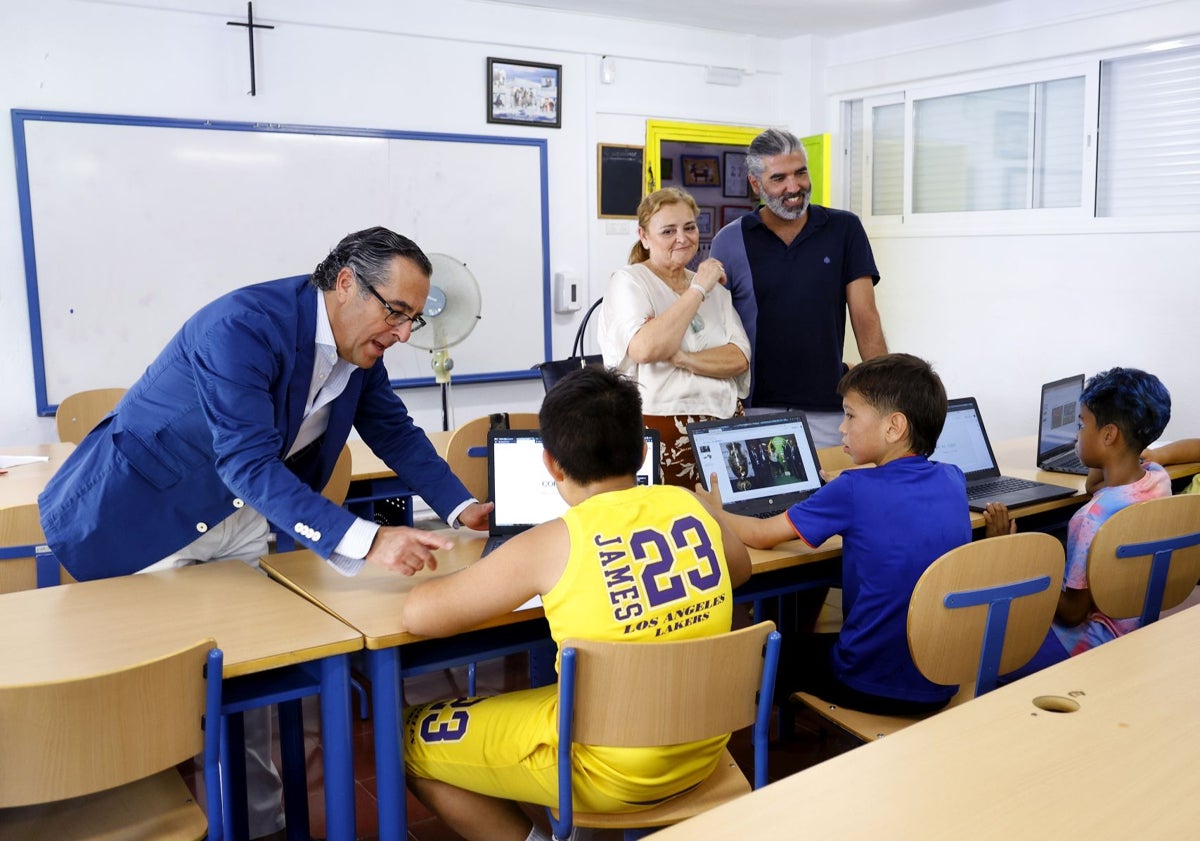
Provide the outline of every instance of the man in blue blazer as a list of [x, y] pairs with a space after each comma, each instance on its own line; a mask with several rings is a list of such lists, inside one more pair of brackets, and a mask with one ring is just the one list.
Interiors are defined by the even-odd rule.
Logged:
[[[385, 350], [425, 324], [420, 314], [429, 291], [430, 261], [414, 242], [379, 226], [346, 236], [310, 276], [273, 281], [236, 290], [207, 305], [190, 318], [110, 414], [74, 450], [38, 499], [46, 541], [65, 568], [79, 580], [109, 577], [155, 568], [234, 558], [253, 564], [268, 551], [269, 521], [349, 575], [370, 563], [408, 575], [434, 563], [432, 549], [448, 548], [452, 542], [424, 530], [380, 526], [358, 518], [320, 495], [353, 425], [373, 451], [447, 522], [485, 531], [491, 505], [475, 501], [412, 420], [391, 387], [382, 359]], [[265, 742], [254, 748], [250, 720], [246, 721], [253, 838], [279, 828], [277, 777], [271, 764], [269, 718]], [[255, 784], [256, 765], [269, 780]]]
[[430, 262], [413, 242], [386, 229], [374, 228], [347, 236], [309, 277], [273, 281], [233, 291], [193, 315], [116, 407], [79, 445], [38, 498], [47, 542], [65, 568], [79, 580], [129, 574], [175, 554], [195, 541], [213, 542], [208, 532], [249, 507], [348, 574], [357, 572], [365, 561], [410, 575], [432, 561], [431, 549], [446, 548], [445, 540], [421, 530], [371, 525], [319, 495], [353, 426], [374, 452], [447, 521], [486, 530], [489, 507], [475, 502], [410, 417], [391, 387], [381, 356], [423, 322], [419, 316], [429, 289]]

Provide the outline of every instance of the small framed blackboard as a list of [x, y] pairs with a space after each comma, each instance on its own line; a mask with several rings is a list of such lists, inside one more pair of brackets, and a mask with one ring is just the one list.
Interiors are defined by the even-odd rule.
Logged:
[[642, 196], [644, 147], [623, 145], [598, 144], [598, 217], [603, 218], [636, 218], [637, 208]]

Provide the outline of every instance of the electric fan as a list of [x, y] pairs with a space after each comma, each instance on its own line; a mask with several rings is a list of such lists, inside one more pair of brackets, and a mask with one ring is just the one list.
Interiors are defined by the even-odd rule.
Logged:
[[424, 307], [423, 316], [427, 323], [426, 328], [412, 334], [408, 344], [431, 352], [435, 379], [441, 386], [443, 430], [451, 429], [449, 390], [453, 361], [449, 354], [449, 348], [463, 341], [472, 331], [481, 317], [481, 297], [479, 287], [473, 275], [464, 263], [448, 255], [433, 253], [428, 255], [433, 269], [430, 281], [430, 291]]

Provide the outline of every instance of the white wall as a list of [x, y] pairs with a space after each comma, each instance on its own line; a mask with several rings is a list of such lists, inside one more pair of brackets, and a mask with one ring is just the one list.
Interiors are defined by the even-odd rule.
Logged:
[[[1035, 433], [1039, 384], [1082, 371], [1090, 375], [1114, 365], [1140, 367], [1159, 375], [1173, 395], [1173, 419], [1164, 436], [1170, 439], [1200, 436], [1200, 383], [1192, 347], [1197, 315], [1200, 239], [1194, 218], [1190, 230], [1157, 231], [1107, 218], [1065, 230], [1029, 230], [1006, 234], [990, 229], [952, 235], [911, 236], [867, 225], [882, 278], [876, 292], [890, 348], [929, 357], [941, 372], [951, 396], [977, 395], [993, 439]], [[907, 83], [970, 72], [981, 78], [1012, 63], [1037, 61], [1200, 34], [1200, 0], [1120, 2], [1113, 0], [1014, 1], [916, 24], [861, 32], [825, 43], [824, 99], [815, 105], [831, 131], [837, 131], [838, 101], [863, 94], [902, 90]], [[812, 114], [796, 110], [788, 118], [803, 127]]]
[[[357, 0], [337, 4], [311, 0], [258, 0], [255, 14], [278, 27], [258, 39], [258, 97], [249, 98], [245, 32], [224, 25], [245, 10], [239, 3], [169, 0], [111, 3], [95, 0], [0, 0], [0, 107], [474, 133], [525, 134], [550, 138], [551, 271], [576, 271], [588, 279], [587, 299], [600, 296], [610, 271], [623, 264], [634, 235], [632, 223], [596, 217], [596, 142], [643, 144], [646, 117], [744, 125], [786, 124], [801, 134], [836, 132], [838, 98], [920, 79], [995, 68], [1005, 64], [1190, 34], [1200, 30], [1200, 0], [1011, 0], [981, 10], [824, 41], [807, 36], [782, 42], [694, 29], [456, 0]], [[1039, 383], [1080, 369], [1090, 373], [1114, 364], [1138, 365], [1158, 373], [1172, 390], [1176, 411], [1168, 436], [1200, 435], [1200, 396], [1188, 340], [1194, 327], [1197, 232], [1116, 232], [907, 237], [872, 232], [883, 280], [877, 291], [891, 347], [925, 355], [936, 361], [953, 394], [976, 393], [995, 437], [1030, 434]], [[11, 143], [0, 145], [0, 442], [18, 444], [54, 440], [53, 420], [35, 418], [28, 321]], [[488, 55], [560, 63], [564, 69], [562, 130], [491, 126], [484, 121], [484, 63]], [[500, 409], [533, 410], [542, 398], [538, 381], [516, 384], [454, 385], [453, 400], [459, 421]], [[403, 394], [420, 423], [433, 430], [441, 425], [439, 392], [428, 387]], [[705, 84], [706, 65], [741, 67], [749, 71], [739, 88]], [[553, 316], [555, 355], [567, 354], [579, 313]], [[335, 231], [327, 242], [298, 245], [313, 264], [343, 231]], [[616, 82], [599, 84], [601, 55], [614, 56]]]
[[[780, 72], [776, 42], [693, 29], [458, 0], [355, 0], [333, 4], [319, 0], [258, 0], [255, 18], [277, 28], [260, 34], [256, 43], [258, 96], [250, 98], [246, 33], [224, 23], [244, 15], [244, 4], [180, 0], [105, 2], [101, 0], [0, 0], [0, 107], [248, 121], [540, 137], [549, 139], [551, 272], [572, 271], [589, 278], [589, 296], [598, 297], [610, 272], [625, 261], [633, 230], [610, 232], [596, 216], [596, 143], [643, 144], [646, 117], [755, 124], [781, 121]], [[22, 444], [56, 440], [53, 419], [36, 417], [26, 293], [11, 141], [0, 143], [0, 420], [0, 443]], [[485, 121], [485, 62], [487, 55], [563, 65], [561, 130], [491, 125]], [[457, 422], [497, 410], [535, 411], [543, 395], [540, 382], [452, 385]], [[431, 430], [442, 426], [439, 390], [421, 387], [402, 394], [420, 424]], [[703, 68], [711, 64], [751, 69], [741, 88], [706, 85]], [[567, 355], [580, 314], [553, 316], [555, 356]], [[300, 259], [313, 266], [347, 230], [330, 231], [327, 241], [296, 244]], [[600, 86], [598, 61], [606, 53], [618, 64], [616, 84]], [[471, 201], [470, 195], [436, 197], [445, 202]], [[540, 317], [540, 302], [529, 301], [530, 314]], [[164, 283], [170, 283], [170, 266], [163, 266]]]

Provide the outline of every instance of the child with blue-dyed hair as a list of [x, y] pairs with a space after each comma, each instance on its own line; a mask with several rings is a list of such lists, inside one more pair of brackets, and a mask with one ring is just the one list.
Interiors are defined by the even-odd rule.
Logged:
[[[1134, 503], [1171, 495], [1169, 474], [1158, 464], [1140, 459], [1146, 447], [1160, 437], [1170, 418], [1170, 394], [1158, 378], [1138, 369], [1116, 367], [1097, 374], [1086, 383], [1080, 402], [1076, 450], [1082, 462], [1091, 469], [1087, 486], [1093, 497], [1072, 516], [1068, 528], [1065, 575], [1052, 632], [1064, 650], [1062, 656], [1078, 654], [1140, 627], [1139, 619], [1116, 620], [1100, 612], [1093, 603], [1085, 574], [1088, 551], [1098, 528], [1116, 512]], [[1016, 530], [1004, 505], [990, 504], [985, 512], [989, 536]]]

